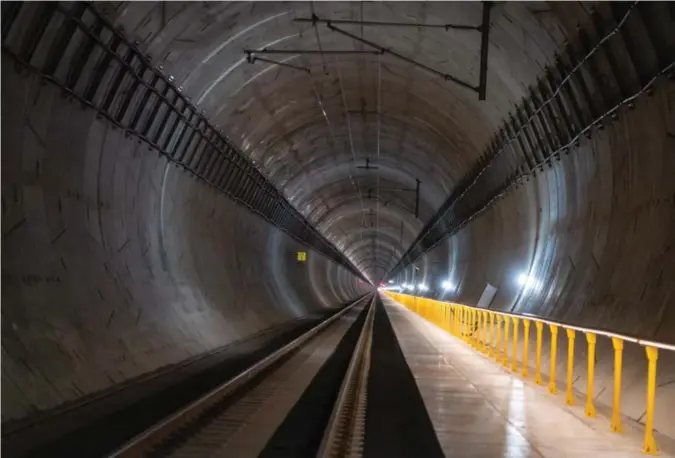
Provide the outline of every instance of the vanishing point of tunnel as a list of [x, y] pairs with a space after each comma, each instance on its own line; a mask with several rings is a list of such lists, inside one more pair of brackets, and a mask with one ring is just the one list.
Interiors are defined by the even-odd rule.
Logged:
[[[177, 409], [191, 400], [187, 396], [236, 373], [355, 300], [380, 289], [612, 332], [663, 344], [658, 361], [656, 429], [675, 443], [675, 426], [670, 419], [675, 396], [675, 312], [675, 2], [8, 2], [2, 1], [2, 419], [6, 456], [20, 456], [94, 425], [170, 390], [176, 391], [141, 411]], [[637, 347], [624, 350], [622, 414], [640, 424], [644, 415], [645, 352]], [[612, 339], [597, 345], [596, 402], [611, 404]], [[375, 314], [373, 351], [387, 328], [402, 339], [390, 307], [391, 327]], [[141, 414], [127, 416], [121, 423], [145, 428]], [[559, 361], [564, 378], [567, 342], [561, 340]], [[577, 358], [585, 358], [585, 338], [577, 336]]]

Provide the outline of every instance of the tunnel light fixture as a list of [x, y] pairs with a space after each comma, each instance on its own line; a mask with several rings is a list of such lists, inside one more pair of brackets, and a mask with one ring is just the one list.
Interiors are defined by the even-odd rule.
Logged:
[[535, 282], [534, 278], [528, 275], [524, 274], [521, 273], [517, 278], [518, 284], [522, 286], [533, 285]]
[[528, 291], [538, 287], [539, 283], [536, 278], [530, 275], [524, 273], [520, 273], [517, 278], [517, 283], [522, 286], [524, 291]]
[[444, 290], [450, 290], [455, 289], [455, 287], [454, 283], [448, 280], [444, 280], [441, 285]]
[[394, 281], [393, 280], [389, 280], [388, 283], [390, 284], [394, 284]]
[[419, 283], [417, 286], [417, 288], [421, 291], [427, 291], [429, 289], [428, 286], [422, 283]]

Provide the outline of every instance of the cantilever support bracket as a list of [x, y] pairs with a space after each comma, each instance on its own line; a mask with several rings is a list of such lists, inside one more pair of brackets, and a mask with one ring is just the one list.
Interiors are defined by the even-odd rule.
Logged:
[[440, 77], [447, 81], [451, 81], [465, 88], [478, 92], [478, 88], [456, 77], [438, 70], [407, 57], [391, 49], [382, 46], [378, 44], [360, 37], [351, 33], [334, 26], [331, 22], [326, 22], [327, 27], [332, 31], [339, 33], [347, 37], [371, 47], [375, 49], [380, 54], [388, 54], [406, 62], [416, 66], [430, 73]]
[[473, 31], [480, 30], [480, 26], [446, 23], [448, 24], [431, 24], [423, 23], [401, 22], [372, 21], [358, 20], [328, 19], [322, 19], [314, 14], [309, 18], [295, 18], [293, 22], [306, 23], [312, 23], [313, 27], [320, 23], [331, 23], [339, 25], [356, 25], [369, 26], [392, 27], [398, 27], [431, 28], [443, 29], [447, 31], [451, 29]]
[[[372, 21], [364, 21], [333, 19], [322, 19], [313, 14], [310, 18], [295, 18], [294, 22], [307, 22], [316, 27], [320, 23], [326, 24], [329, 29], [370, 47], [376, 51], [352, 51], [356, 54], [388, 54], [399, 59], [416, 66], [432, 74], [478, 93], [479, 100], [486, 100], [487, 78], [490, 19], [492, 1], [483, 1], [482, 21], [480, 26], [476, 26], [453, 24], [424, 24]], [[479, 79], [479, 84], [476, 86], [452, 75], [443, 72], [405, 56], [391, 49], [360, 37], [335, 26], [335, 24], [346, 25], [405, 27], [422, 27], [467, 30], [479, 31], [481, 35]], [[342, 53], [345, 51], [337, 51]]]
[[309, 68], [298, 66], [284, 62], [277, 61], [253, 55], [253, 53], [249, 51], [245, 51], [247, 55], [246, 59], [249, 64], [253, 64], [257, 61], [263, 62], [271, 64], [296, 70], [305, 72], [311, 75], [311, 72]]
[[355, 50], [323, 50], [311, 49], [307, 50], [269, 49], [265, 48], [263, 49], [253, 50], [247, 49], [243, 52], [248, 55], [258, 55], [262, 54], [271, 55], [286, 55], [290, 54], [299, 55], [342, 55], [365, 54], [379, 54], [379, 51]]
[[483, 2], [482, 23], [480, 27], [481, 37], [480, 63], [479, 82], [478, 90], [479, 100], [486, 100], [487, 78], [488, 52], [489, 46], [490, 14], [492, 6], [492, 2], [488, 1]]

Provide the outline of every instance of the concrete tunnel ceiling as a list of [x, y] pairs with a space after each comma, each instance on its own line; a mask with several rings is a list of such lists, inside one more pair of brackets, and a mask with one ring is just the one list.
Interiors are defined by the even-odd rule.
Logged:
[[[499, 3], [491, 10], [486, 101], [479, 101], [477, 93], [425, 71], [417, 66], [386, 54], [306, 54], [256, 55], [309, 70], [309, 72], [259, 61], [250, 64], [243, 50], [335, 50], [372, 51], [370, 46], [329, 29], [325, 23], [297, 22], [293, 19], [316, 17], [323, 19], [480, 26], [483, 7], [481, 3], [401, 2], [390, 3], [302, 2], [222, 3], [126, 3], [101, 5], [103, 11], [145, 50], [205, 112], [246, 154], [253, 158], [296, 207], [375, 282], [391, 269], [421, 228], [484, 149], [488, 139], [531, 82], [551, 60], [566, 36], [555, 11], [540, 3]], [[339, 28], [478, 86], [481, 36], [480, 31], [422, 27], [385, 27], [344, 24]], [[394, 190], [413, 189], [420, 180], [420, 214], [415, 216], [415, 192]], [[376, 234], [366, 245], [362, 232], [372, 225]]]

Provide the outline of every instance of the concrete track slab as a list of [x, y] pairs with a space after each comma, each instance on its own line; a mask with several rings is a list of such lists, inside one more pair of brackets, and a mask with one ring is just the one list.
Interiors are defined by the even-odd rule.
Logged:
[[[639, 431], [629, 427], [626, 433], [619, 435], [609, 432], [609, 421], [601, 417], [594, 419], [584, 417], [583, 405], [571, 407], [563, 404], [563, 393], [552, 397], [545, 389], [510, 373], [504, 368], [476, 352], [466, 344], [390, 299], [384, 298], [385, 306], [408, 364], [413, 372], [443, 450], [447, 457], [476, 458], [595, 458], [630, 458], [644, 456], [641, 452], [642, 438]], [[671, 450], [661, 450], [659, 456], [675, 456]]]

